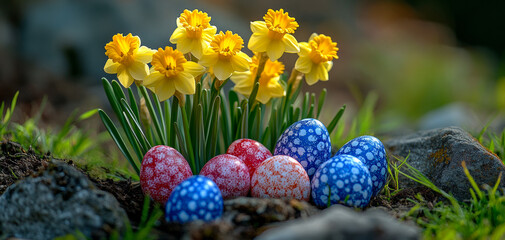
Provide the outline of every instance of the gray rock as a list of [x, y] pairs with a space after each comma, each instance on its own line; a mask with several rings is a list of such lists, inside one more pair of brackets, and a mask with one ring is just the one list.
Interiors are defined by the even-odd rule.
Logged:
[[371, 209], [361, 213], [355, 211], [347, 207], [339, 205], [333, 205], [333, 206], [321, 212], [321, 214], [307, 219], [297, 220], [287, 222], [276, 228], [268, 230], [255, 239], [259, 240], [289, 239], [293, 240], [301, 239], [332, 239], [336, 240], [343, 239], [400, 239], [404, 240], [413, 239], [419, 239], [419, 228], [399, 222], [380, 209]]
[[27, 239], [49, 239], [68, 234], [74, 234], [77, 230], [89, 238], [100, 239], [105, 238], [115, 229], [120, 231], [124, 229], [127, 218], [126, 214], [114, 197], [109, 193], [96, 189], [87, 177], [74, 168], [66, 164], [54, 161], [40, 176], [27, 178], [10, 186], [0, 198], [0, 236]]
[[[502, 161], [494, 154], [484, 147], [474, 138], [468, 133], [457, 127], [444, 128], [418, 132], [410, 135], [390, 140], [385, 142], [385, 146], [389, 155], [389, 160], [394, 160], [393, 155], [402, 159], [408, 156], [407, 163], [418, 170], [431, 180], [436, 186], [447, 192], [451, 192], [458, 200], [463, 200], [471, 198], [469, 190], [471, 186], [462, 168], [462, 162], [464, 161], [470, 173], [479, 186], [485, 184], [493, 186], [496, 182], [500, 173], [505, 171], [505, 167]], [[401, 176], [399, 182], [402, 189], [421, 185], [402, 176]], [[502, 178], [500, 186], [504, 186], [504, 182]]]

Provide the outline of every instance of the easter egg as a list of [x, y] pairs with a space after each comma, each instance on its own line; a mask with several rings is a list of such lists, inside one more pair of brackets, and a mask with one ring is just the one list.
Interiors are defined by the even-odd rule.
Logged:
[[325, 126], [321, 122], [316, 119], [307, 118], [296, 122], [287, 128], [279, 138], [274, 151], [274, 155], [287, 155], [299, 161], [308, 174], [309, 178], [311, 179], [317, 169], [320, 165], [331, 157], [331, 144], [329, 134]]
[[228, 148], [227, 153], [235, 156], [241, 159], [247, 166], [249, 170], [249, 173], [251, 177], [257, 168], [263, 161], [272, 156], [272, 154], [265, 146], [258, 142], [254, 140], [248, 139], [238, 139], [231, 144]]
[[378, 195], [385, 185], [387, 180], [388, 166], [386, 156], [386, 152], [384, 146], [380, 140], [372, 136], [361, 136], [354, 139], [342, 146], [336, 154], [337, 155], [344, 154], [351, 155], [359, 159], [365, 164], [369, 171], [371, 175], [373, 186], [373, 196]]
[[144, 194], [149, 195], [153, 200], [164, 205], [174, 188], [180, 183], [193, 175], [189, 164], [179, 152], [172, 147], [159, 145], [151, 148], [145, 155], [141, 164], [140, 175], [140, 183]]
[[244, 162], [238, 157], [228, 154], [222, 154], [215, 157], [208, 161], [201, 170], [200, 175], [205, 176], [214, 181], [221, 191], [222, 197], [225, 199], [241, 196], [245, 196], [248, 194], [250, 187], [250, 179], [249, 170]]
[[257, 168], [251, 180], [251, 194], [253, 197], [266, 198], [292, 198], [307, 201], [310, 199], [310, 181], [308, 175], [299, 162], [288, 156], [278, 155], [267, 159]]
[[192, 176], [178, 185], [177, 186], [172, 193], [165, 206], [165, 214], [167, 222], [173, 222], [184, 223], [196, 220], [211, 221], [221, 217], [223, 212], [223, 200], [219, 189], [213, 181], [204, 176]]
[[315, 174], [311, 184], [312, 192], [312, 197], [315, 204], [320, 207], [324, 207], [328, 205], [328, 199], [331, 204], [341, 203], [348, 206], [357, 207], [366, 207], [370, 201], [372, 194], [372, 183], [370, 173], [364, 164], [358, 159], [349, 155], [337, 155], [324, 163], [319, 167]]

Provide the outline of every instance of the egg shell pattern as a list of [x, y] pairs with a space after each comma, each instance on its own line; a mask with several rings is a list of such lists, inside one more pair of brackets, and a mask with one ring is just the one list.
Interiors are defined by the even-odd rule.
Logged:
[[223, 200], [219, 189], [213, 181], [204, 176], [192, 176], [177, 186], [168, 200], [165, 207], [166, 220], [169, 222], [175, 222], [184, 223], [196, 220], [211, 221], [221, 217], [223, 212]]
[[174, 188], [180, 183], [193, 175], [189, 164], [179, 152], [172, 147], [159, 145], [151, 148], [145, 155], [141, 164], [140, 177], [140, 181], [143, 192], [157, 202], [163, 204], [166, 202]]
[[[338, 155], [325, 162], [318, 169], [315, 174], [311, 184], [313, 201], [317, 206], [324, 207], [328, 205], [328, 197], [331, 196], [330, 200], [331, 204], [341, 203], [349, 206], [358, 207], [366, 207], [370, 201], [372, 194], [372, 183], [369, 171], [363, 163], [358, 159], [349, 155]], [[349, 196], [346, 202], [344, 202], [347, 196]]]
[[200, 173], [200, 175], [205, 176], [214, 181], [221, 191], [222, 196], [224, 199], [228, 199], [241, 196], [247, 196], [250, 188], [250, 179], [249, 170], [244, 162], [238, 157], [228, 154], [223, 154], [214, 157], [205, 164]]
[[272, 156], [272, 154], [265, 146], [258, 142], [254, 140], [248, 139], [238, 139], [231, 144], [228, 148], [227, 153], [235, 156], [241, 159], [247, 166], [249, 170], [249, 173], [251, 177], [257, 168], [263, 161]]
[[251, 182], [251, 194], [253, 197], [268, 198], [292, 198], [300, 200], [309, 201], [310, 197], [310, 181], [308, 175], [299, 162], [288, 156], [278, 155], [267, 159], [258, 167], [253, 176]]
[[343, 145], [336, 154], [337, 155], [344, 154], [351, 155], [357, 158], [363, 162], [367, 167], [371, 175], [373, 186], [373, 196], [377, 196], [386, 184], [388, 171], [388, 166], [386, 156], [386, 152], [383, 144], [380, 140], [375, 137], [371, 136], [361, 136], [354, 139]]
[[311, 179], [317, 169], [320, 165], [331, 157], [331, 144], [328, 131], [324, 125], [319, 120], [308, 118], [296, 122], [286, 129], [283, 134], [279, 137], [274, 151], [274, 155], [287, 155], [299, 161], [308, 174], [309, 178]]

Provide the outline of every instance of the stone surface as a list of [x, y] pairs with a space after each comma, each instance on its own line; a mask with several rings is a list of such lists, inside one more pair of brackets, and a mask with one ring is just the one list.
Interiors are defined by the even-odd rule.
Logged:
[[86, 176], [74, 168], [64, 163], [53, 161], [47, 169], [38, 176], [27, 178], [10, 186], [0, 198], [0, 236], [27, 239], [52, 239], [58, 236], [74, 233], [78, 230], [87, 237], [95, 239], [105, 238], [115, 229], [124, 229], [127, 217], [123, 209], [119, 205], [116, 199], [109, 193], [96, 189]]
[[419, 230], [415, 227], [397, 221], [382, 210], [376, 209], [371, 209], [361, 213], [341, 205], [334, 205], [316, 216], [310, 218], [291, 221], [283, 224], [276, 228], [268, 230], [255, 239], [262, 240], [287, 239], [295, 240], [298, 239], [332, 239], [336, 240], [345, 239], [399, 239], [406, 240], [419, 238]]
[[[431, 180], [435, 185], [447, 192], [451, 192], [458, 200], [462, 200], [471, 198], [469, 190], [471, 186], [462, 168], [462, 162], [464, 161], [470, 173], [478, 185], [486, 184], [492, 186], [496, 183], [500, 172], [505, 171], [505, 167], [501, 160], [494, 154], [484, 147], [474, 138], [468, 133], [457, 127], [450, 127], [419, 132], [387, 141], [385, 143], [390, 160], [395, 160], [394, 156], [398, 157], [402, 159], [408, 156], [407, 163], [418, 170]], [[419, 186], [419, 184], [402, 176], [400, 178], [400, 188]], [[501, 186], [505, 186], [503, 179], [501, 179]]]

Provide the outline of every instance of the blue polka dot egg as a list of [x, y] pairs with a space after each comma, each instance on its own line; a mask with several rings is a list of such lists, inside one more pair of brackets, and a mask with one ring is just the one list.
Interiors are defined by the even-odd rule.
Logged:
[[325, 126], [319, 121], [316, 119], [307, 118], [296, 122], [287, 128], [278, 140], [274, 151], [274, 155], [287, 155], [297, 160], [304, 168], [306, 170], [309, 177], [311, 179], [317, 169], [320, 165], [331, 157], [331, 144], [329, 134]]
[[178, 185], [171, 194], [166, 204], [165, 213], [167, 222], [175, 222], [184, 223], [196, 220], [211, 221], [221, 217], [223, 210], [223, 200], [219, 189], [215, 183], [207, 177], [201, 176], [192, 176]]
[[331, 205], [339, 203], [349, 206], [361, 208], [367, 206], [370, 201], [372, 194], [372, 183], [370, 174], [367, 168], [359, 159], [349, 155], [339, 155], [330, 159], [321, 165], [317, 170], [311, 182], [312, 196], [314, 202], [317, 206], [322, 207], [328, 206], [328, 201]]
[[336, 154], [337, 155], [345, 154], [354, 156], [360, 160], [365, 164], [369, 171], [371, 175], [373, 186], [373, 196], [377, 196], [386, 184], [388, 171], [388, 166], [386, 158], [386, 154], [384, 146], [382, 142], [378, 139], [372, 136], [361, 136], [354, 139], [342, 146]]

